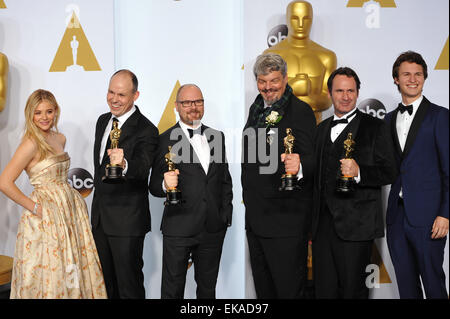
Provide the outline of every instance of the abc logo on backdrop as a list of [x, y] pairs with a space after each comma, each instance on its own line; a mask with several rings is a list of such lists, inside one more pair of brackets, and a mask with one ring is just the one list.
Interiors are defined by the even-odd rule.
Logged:
[[81, 168], [74, 168], [69, 170], [68, 175], [68, 181], [71, 186], [75, 189], [85, 198], [92, 192], [94, 184], [92, 175], [86, 170]]
[[379, 100], [371, 98], [367, 99], [366, 99], [359, 103], [358, 107], [360, 111], [361, 111], [367, 114], [380, 119], [383, 120], [386, 114], [386, 109], [384, 105]]
[[287, 25], [283, 24], [279, 25], [278, 25], [271, 29], [271, 30], [268, 35], [267, 39], [267, 43], [268, 47], [271, 47], [277, 44], [286, 38], [288, 33], [288, 29]]

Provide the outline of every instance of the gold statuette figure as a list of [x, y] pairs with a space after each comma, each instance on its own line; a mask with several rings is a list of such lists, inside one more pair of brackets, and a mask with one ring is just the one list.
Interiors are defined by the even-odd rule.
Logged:
[[[281, 176], [281, 185], [279, 188], [280, 191], [288, 191], [300, 189], [298, 183], [297, 179], [298, 181], [297, 175], [290, 172], [287, 172]], [[286, 128], [286, 136], [284, 139], [285, 154], [293, 154], [293, 150], [295, 139], [296, 138], [292, 135], [292, 131], [291, 128]]]
[[264, 53], [274, 53], [278, 54], [286, 61], [288, 68], [288, 83], [292, 87], [294, 95], [311, 106], [315, 114], [317, 123], [321, 121], [323, 111], [327, 110], [331, 105], [331, 100], [328, 95], [327, 82], [329, 75], [336, 69], [337, 61], [335, 53], [321, 46], [309, 38], [313, 20], [313, 9], [310, 3], [306, 1], [293, 1], [287, 6], [286, 16], [288, 31], [287, 37], [279, 43], [264, 51]]
[[[122, 173], [124, 168], [118, 164], [107, 164], [105, 170], [105, 176], [102, 177], [102, 181], [106, 183], [113, 184], [123, 183], [126, 180]], [[113, 128], [110, 133], [111, 150], [118, 148], [118, 144], [120, 137], [121, 133], [121, 129], [118, 128], [118, 121], [113, 121]]]
[[110, 133], [111, 146], [111, 150], [112, 149], [118, 148], [118, 142], [120, 138], [121, 132], [121, 131], [118, 127], [118, 121], [113, 121], [113, 128]]
[[[336, 188], [336, 192], [343, 194], [350, 194], [354, 192], [356, 182], [353, 176], [346, 176], [341, 174], [341, 175], [337, 180]], [[347, 139], [343, 142], [343, 146], [345, 151], [344, 159], [352, 159], [352, 154], [354, 150], [355, 145], [355, 141], [353, 140], [352, 133], [348, 133]]]
[[[163, 205], [175, 205], [180, 203], [181, 201], [181, 191], [176, 188], [178, 187], [171, 187], [167, 189], [166, 194], [166, 200]], [[175, 171], [176, 169], [174, 161], [175, 157], [175, 154], [171, 153], [172, 146], [168, 146], [168, 151], [169, 151], [165, 156], [165, 161], [168, 167], [168, 171]]]

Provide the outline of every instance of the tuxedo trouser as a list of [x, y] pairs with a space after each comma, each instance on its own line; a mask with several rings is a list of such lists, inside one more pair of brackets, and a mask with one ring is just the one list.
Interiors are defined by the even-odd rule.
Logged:
[[299, 299], [303, 297], [307, 275], [307, 247], [308, 241], [306, 235], [294, 237], [267, 238], [258, 236], [251, 231], [247, 229], [247, 240], [249, 249], [251, 266], [257, 298], [262, 299]]
[[313, 275], [314, 279], [315, 295], [317, 299], [368, 299], [369, 291], [366, 285], [366, 268], [370, 263], [371, 255], [373, 244], [373, 240], [365, 241], [350, 241], [342, 240], [337, 234], [335, 230], [333, 218], [327, 206], [324, 203], [320, 212], [318, 229], [312, 245]]
[[129, 237], [113, 236], [105, 234], [100, 220], [96, 229], [92, 230], [97, 249], [102, 267], [108, 298], [113, 299], [145, 299], [144, 276], [142, 271], [143, 265], [143, 254], [144, 236]]
[[183, 299], [184, 293], [189, 255], [191, 254], [193, 263], [194, 272], [194, 277], [197, 285], [196, 294], [198, 299], [215, 299], [215, 292], [224, 238], [226, 233], [226, 229], [220, 232], [210, 233], [204, 231], [192, 237], [180, 237], [163, 235], [163, 257], [161, 291], [161, 299]]
[[447, 237], [436, 239], [431, 239], [431, 226], [423, 227], [415, 227], [410, 224], [405, 213], [405, 209], [403, 204], [403, 200], [399, 198], [398, 202], [397, 213], [393, 224], [387, 224], [387, 242], [392, 262], [394, 267], [400, 298], [405, 299], [423, 299], [421, 279], [425, 292], [427, 298], [448, 298], [445, 282], [445, 273], [443, 269], [444, 253]]

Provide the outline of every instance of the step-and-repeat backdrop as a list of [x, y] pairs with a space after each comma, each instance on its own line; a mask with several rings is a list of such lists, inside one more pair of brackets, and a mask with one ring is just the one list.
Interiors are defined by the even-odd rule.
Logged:
[[[427, 63], [429, 76], [424, 88], [424, 95], [436, 104], [449, 108], [449, 57], [448, 30], [449, 24], [448, 1], [398, 0], [379, 0], [375, 1], [355, 0], [310, 0], [314, 12], [309, 17], [312, 21], [310, 40], [323, 47], [320, 51], [330, 50], [336, 54], [337, 66], [348, 66], [356, 71], [362, 83], [359, 95], [358, 106], [360, 110], [382, 119], [386, 113], [394, 109], [401, 99], [392, 78], [392, 65], [399, 54], [410, 49], [421, 53]], [[245, 74], [245, 103], [247, 110], [253, 101], [257, 91], [252, 69], [256, 56], [266, 50], [275, 46], [287, 37], [286, 9], [291, 0], [272, 1], [244, 0], [244, 52]], [[395, 275], [391, 262], [385, 238], [376, 241], [373, 258], [374, 266], [368, 268], [369, 283], [372, 287], [371, 298], [398, 298]], [[307, 55], [315, 53], [311, 51], [293, 66], [301, 73], [321, 69], [310, 65], [320, 60]], [[251, 270], [247, 262], [247, 275], [246, 296], [254, 297], [251, 276]], [[448, 279], [448, 240], [444, 267]], [[322, 114], [323, 120], [333, 114], [332, 107]], [[312, 79], [313, 88], [320, 92], [322, 88]], [[384, 193], [384, 200], [389, 190], [387, 186]], [[290, 55], [295, 56], [295, 48]]]
[[[233, 224], [226, 235], [217, 287], [217, 298], [255, 298], [246, 245], [240, 178], [240, 135], [250, 106], [257, 94], [255, 82], [251, 72], [256, 56], [286, 38], [286, 8], [291, 0], [177, 0], [158, 1], [138, 0], [133, 1], [117, 0], [58, 0], [0, 0], [0, 50], [9, 60], [7, 103], [0, 115], [0, 170], [5, 167], [20, 142], [24, 124], [23, 110], [29, 94], [39, 87], [54, 92], [62, 110], [59, 128], [67, 137], [66, 149], [71, 157], [70, 183], [83, 194], [90, 208], [92, 198], [93, 150], [95, 123], [100, 114], [107, 111], [106, 96], [109, 78], [115, 69], [128, 68], [137, 74], [141, 94], [136, 103], [147, 117], [162, 131], [177, 121], [173, 103], [177, 88], [184, 83], [196, 83], [202, 89], [205, 99], [204, 123], [225, 132], [228, 159], [233, 180], [234, 200]], [[448, 81], [448, 1], [400, 0], [371, 1], [357, 0], [310, 0], [313, 10], [311, 40], [336, 54], [338, 66], [349, 66], [356, 70], [362, 82], [358, 108], [368, 113], [381, 118], [399, 102], [400, 98], [391, 76], [392, 64], [399, 53], [410, 49], [420, 52], [428, 63], [429, 74], [424, 93], [432, 102], [449, 107]], [[162, 251], [162, 237], [159, 230], [164, 200], [149, 197], [152, 216], [152, 232], [147, 235], [144, 248], [144, 273], [147, 298], [160, 298]], [[372, 279], [371, 298], [398, 298], [394, 273], [385, 240], [376, 240], [373, 272], [368, 274]], [[17, 227], [22, 209], [0, 193], [0, 254], [13, 256]], [[192, 268], [188, 271], [185, 298], [195, 298], [195, 285]], [[15, 183], [28, 195], [32, 189], [24, 172]], [[333, 114], [329, 109], [323, 113], [323, 119]], [[448, 276], [448, 245], [445, 268]]]

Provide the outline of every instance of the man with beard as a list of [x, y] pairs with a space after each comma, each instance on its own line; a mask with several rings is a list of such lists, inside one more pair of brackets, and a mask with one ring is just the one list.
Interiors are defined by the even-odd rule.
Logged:
[[[225, 154], [225, 141], [223, 133], [208, 127], [200, 123], [204, 113], [204, 100], [201, 90], [195, 84], [187, 84], [180, 87], [177, 93], [175, 105], [180, 121], [161, 135], [157, 154], [152, 171], [149, 189], [154, 196], [165, 197], [167, 191], [176, 188], [181, 192], [181, 202], [177, 204], [169, 204], [165, 206], [161, 225], [163, 236], [163, 259], [161, 291], [161, 298], [182, 299], [184, 294], [189, 255], [192, 255], [197, 286], [197, 298], [215, 299], [215, 291], [223, 243], [227, 228], [231, 226], [232, 208], [232, 183]], [[174, 162], [176, 169], [168, 171], [166, 159]]]
[[[306, 283], [307, 267], [306, 269], [308, 233], [310, 223], [312, 192], [314, 140], [316, 124], [314, 114], [310, 106], [297, 98], [292, 92], [292, 88], [288, 85], [287, 68], [286, 62], [277, 54], [269, 53], [258, 56], [253, 69], [258, 89], [260, 93], [250, 108], [243, 135], [243, 156], [241, 180], [243, 189], [243, 196], [246, 212], [246, 229], [252, 270], [257, 297], [266, 299], [279, 298], [301, 298]], [[300, 189], [285, 191], [279, 191], [282, 174], [298, 175]], [[291, 154], [285, 154], [284, 140], [288, 127], [295, 138]]]

